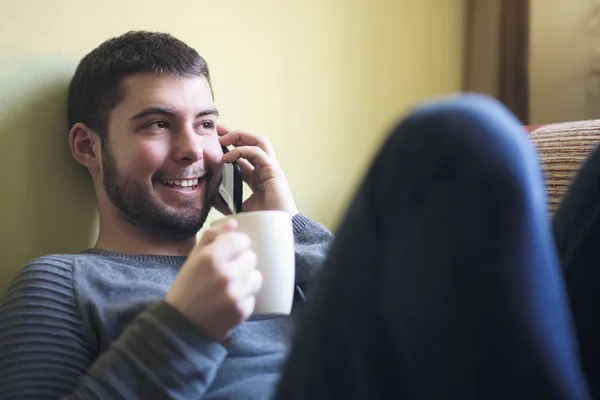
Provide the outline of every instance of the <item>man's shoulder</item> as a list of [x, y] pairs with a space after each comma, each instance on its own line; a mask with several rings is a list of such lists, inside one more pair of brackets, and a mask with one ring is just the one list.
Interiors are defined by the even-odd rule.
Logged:
[[38, 257], [31, 260], [27, 265], [34, 264], [71, 264], [76, 260], [86, 256], [86, 253], [57, 253], [53, 254], [49, 254]]
[[42, 280], [51, 283], [59, 283], [66, 284], [70, 283], [74, 267], [79, 259], [83, 258], [83, 254], [50, 254], [35, 258], [22, 267], [15, 277], [15, 281], [24, 280], [35, 281]]
[[73, 276], [74, 267], [81, 255], [75, 254], [51, 254], [36, 258], [27, 263], [17, 272], [3, 296], [3, 302], [0, 302], [0, 306], [16, 302], [25, 302], [31, 306], [38, 305], [57, 309], [61, 307], [69, 307], [75, 303]]
[[52, 269], [72, 270], [74, 263], [86, 256], [83, 254], [62, 254], [58, 253], [56, 254], [50, 254], [41, 256], [31, 260], [23, 268], [23, 270], [29, 271]]

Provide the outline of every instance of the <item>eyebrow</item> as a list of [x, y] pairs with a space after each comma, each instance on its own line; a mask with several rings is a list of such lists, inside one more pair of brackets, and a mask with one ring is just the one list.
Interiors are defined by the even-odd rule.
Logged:
[[[160, 115], [173, 116], [176, 114], [174, 110], [170, 108], [166, 107], [150, 107], [145, 109], [131, 118], [133, 120], [142, 118], [151, 115]], [[213, 109], [207, 109], [199, 112], [195, 117], [198, 118], [209, 115], [213, 115], [218, 116], [219, 114], [217, 109], [211, 108]]]

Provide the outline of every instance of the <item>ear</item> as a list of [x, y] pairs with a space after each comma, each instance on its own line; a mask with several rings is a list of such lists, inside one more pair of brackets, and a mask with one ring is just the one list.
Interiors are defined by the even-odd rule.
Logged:
[[69, 142], [72, 155], [77, 162], [92, 171], [99, 172], [101, 167], [101, 145], [99, 136], [90, 128], [86, 125], [82, 123], [76, 123], [72, 128], [69, 135]]

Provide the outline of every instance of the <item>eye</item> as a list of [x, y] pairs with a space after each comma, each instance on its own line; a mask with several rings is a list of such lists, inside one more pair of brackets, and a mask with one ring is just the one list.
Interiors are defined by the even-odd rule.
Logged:
[[200, 126], [204, 129], [210, 130], [214, 129], [215, 125], [213, 121], [205, 121], [201, 122]]
[[145, 126], [145, 128], [156, 129], [167, 129], [169, 126], [168, 122], [164, 120], [157, 120], [149, 122]]

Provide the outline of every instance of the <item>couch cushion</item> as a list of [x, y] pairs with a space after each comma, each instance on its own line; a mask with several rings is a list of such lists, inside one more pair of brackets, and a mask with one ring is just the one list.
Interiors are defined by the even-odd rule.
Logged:
[[565, 193], [570, 182], [578, 170], [581, 164], [600, 139], [600, 120], [581, 121], [543, 125], [527, 126], [526, 128], [538, 152], [540, 161], [544, 172], [548, 196], [549, 209], [550, 215], [554, 212]]

